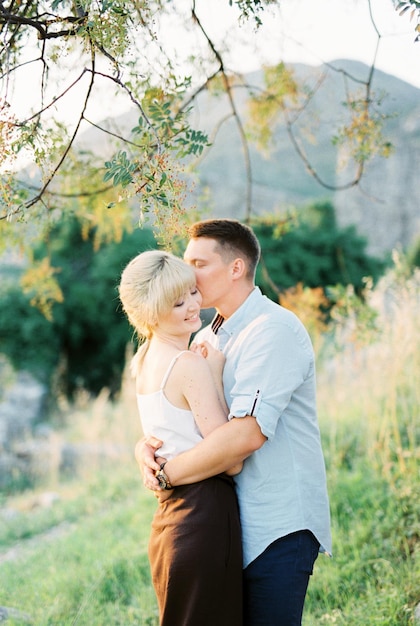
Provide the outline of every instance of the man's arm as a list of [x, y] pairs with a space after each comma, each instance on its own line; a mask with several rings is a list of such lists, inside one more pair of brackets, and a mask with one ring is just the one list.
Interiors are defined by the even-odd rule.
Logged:
[[[242, 418], [234, 418], [229, 422], [217, 428], [193, 448], [168, 461], [165, 466], [165, 471], [172, 485], [176, 486], [200, 481], [223, 472], [242, 461], [265, 443], [266, 438], [262, 433], [255, 418], [251, 416], [246, 416]], [[146, 483], [145, 473], [145, 485], [155, 490], [158, 482], [148, 474]]]

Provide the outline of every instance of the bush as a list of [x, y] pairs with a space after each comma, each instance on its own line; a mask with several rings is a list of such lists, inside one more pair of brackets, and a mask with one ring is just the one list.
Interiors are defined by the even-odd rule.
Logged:
[[256, 221], [252, 226], [261, 244], [263, 258], [257, 274], [257, 280], [265, 294], [276, 301], [280, 293], [300, 283], [307, 287], [325, 287], [338, 284], [354, 286], [356, 293], [361, 293], [364, 286], [364, 278], [368, 276], [376, 282], [386, 267], [385, 261], [369, 256], [366, 252], [366, 240], [358, 235], [353, 227], [341, 228], [337, 226], [334, 209], [330, 202], [311, 205], [300, 213], [296, 224], [290, 225], [272, 217]]
[[84, 240], [77, 218], [66, 218], [50, 232], [48, 244], [39, 247], [34, 254], [35, 260], [42, 258], [48, 253], [53, 266], [60, 269], [56, 275], [65, 300], [54, 305], [52, 312], [52, 320], [48, 321], [15, 284], [8, 283], [3, 289], [0, 307], [0, 340], [2, 351], [10, 360], [16, 369], [26, 369], [71, 398], [78, 389], [83, 388], [95, 394], [106, 386], [113, 395], [120, 388], [122, 372], [125, 364], [126, 346], [132, 336], [132, 332], [120, 307], [117, 290], [122, 269], [131, 258], [143, 250], [157, 247], [152, 231], [147, 229], [137, 229], [132, 233], [126, 233], [120, 243], [110, 243], [95, 251], [93, 230]]
[[24, 295], [18, 285], [4, 283], [0, 291], [0, 343], [2, 353], [6, 355], [13, 366], [17, 369], [27, 370], [35, 373], [43, 382], [47, 382], [57, 362], [57, 356], [60, 351], [60, 338], [54, 331], [52, 324], [43, 316], [41, 312], [30, 305], [28, 297]]

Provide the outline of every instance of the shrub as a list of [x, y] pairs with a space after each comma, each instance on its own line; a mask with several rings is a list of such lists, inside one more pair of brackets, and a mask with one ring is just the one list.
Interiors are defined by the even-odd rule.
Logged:
[[353, 285], [356, 293], [361, 293], [364, 286], [364, 278], [370, 276], [375, 283], [386, 267], [386, 262], [368, 255], [366, 251], [367, 240], [358, 235], [354, 227], [339, 228], [336, 222], [334, 207], [329, 202], [313, 204], [300, 212], [296, 222], [291, 224], [272, 217], [264, 218], [255, 222], [252, 226], [261, 244], [263, 258], [258, 271], [257, 280], [265, 294], [278, 301], [279, 294], [300, 283], [304, 286], [313, 288], [339, 284], [344, 285]]
[[16, 369], [27, 369], [70, 398], [80, 387], [96, 394], [104, 387], [108, 387], [112, 395], [119, 390], [125, 362], [126, 346], [133, 334], [120, 308], [117, 291], [117, 287], [122, 269], [131, 258], [143, 250], [157, 247], [152, 231], [147, 229], [137, 229], [131, 233], [125, 233], [120, 243], [108, 243], [95, 252], [94, 245], [94, 230], [84, 239], [77, 219], [73, 217], [64, 220], [50, 232], [48, 242], [34, 251], [35, 260], [42, 259], [48, 252], [53, 266], [58, 269], [56, 276], [64, 298], [62, 303], [53, 305], [51, 321], [47, 320], [37, 308], [31, 306], [29, 297], [22, 293], [18, 286], [8, 281], [3, 288], [0, 306], [0, 341], [3, 353], [9, 358]]

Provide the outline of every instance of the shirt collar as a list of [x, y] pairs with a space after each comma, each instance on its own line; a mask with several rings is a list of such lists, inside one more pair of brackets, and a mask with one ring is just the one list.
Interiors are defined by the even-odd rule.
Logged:
[[219, 313], [217, 313], [213, 319], [211, 323], [211, 327], [212, 331], [216, 336], [220, 327], [223, 323], [225, 318]]
[[256, 300], [263, 296], [259, 288], [260, 287], [255, 287], [246, 299], [236, 311], [226, 320], [218, 313], [214, 318], [211, 324], [212, 329], [215, 334], [217, 334], [219, 330], [225, 332], [230, 335], [233, 335], [236, 329], [245, 321], [247, 322], [249, 318], [248, 313], [253, 311]]

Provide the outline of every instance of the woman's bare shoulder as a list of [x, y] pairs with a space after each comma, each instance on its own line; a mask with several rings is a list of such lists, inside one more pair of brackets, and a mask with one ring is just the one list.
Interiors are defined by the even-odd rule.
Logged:
[[207, 374], [210, 370], [205, 358], [200, 354], [189, 351], [184, 351], [178, 358], [174, 369], [175, 369], [179, 376], [186, 376], [194, 378]]

